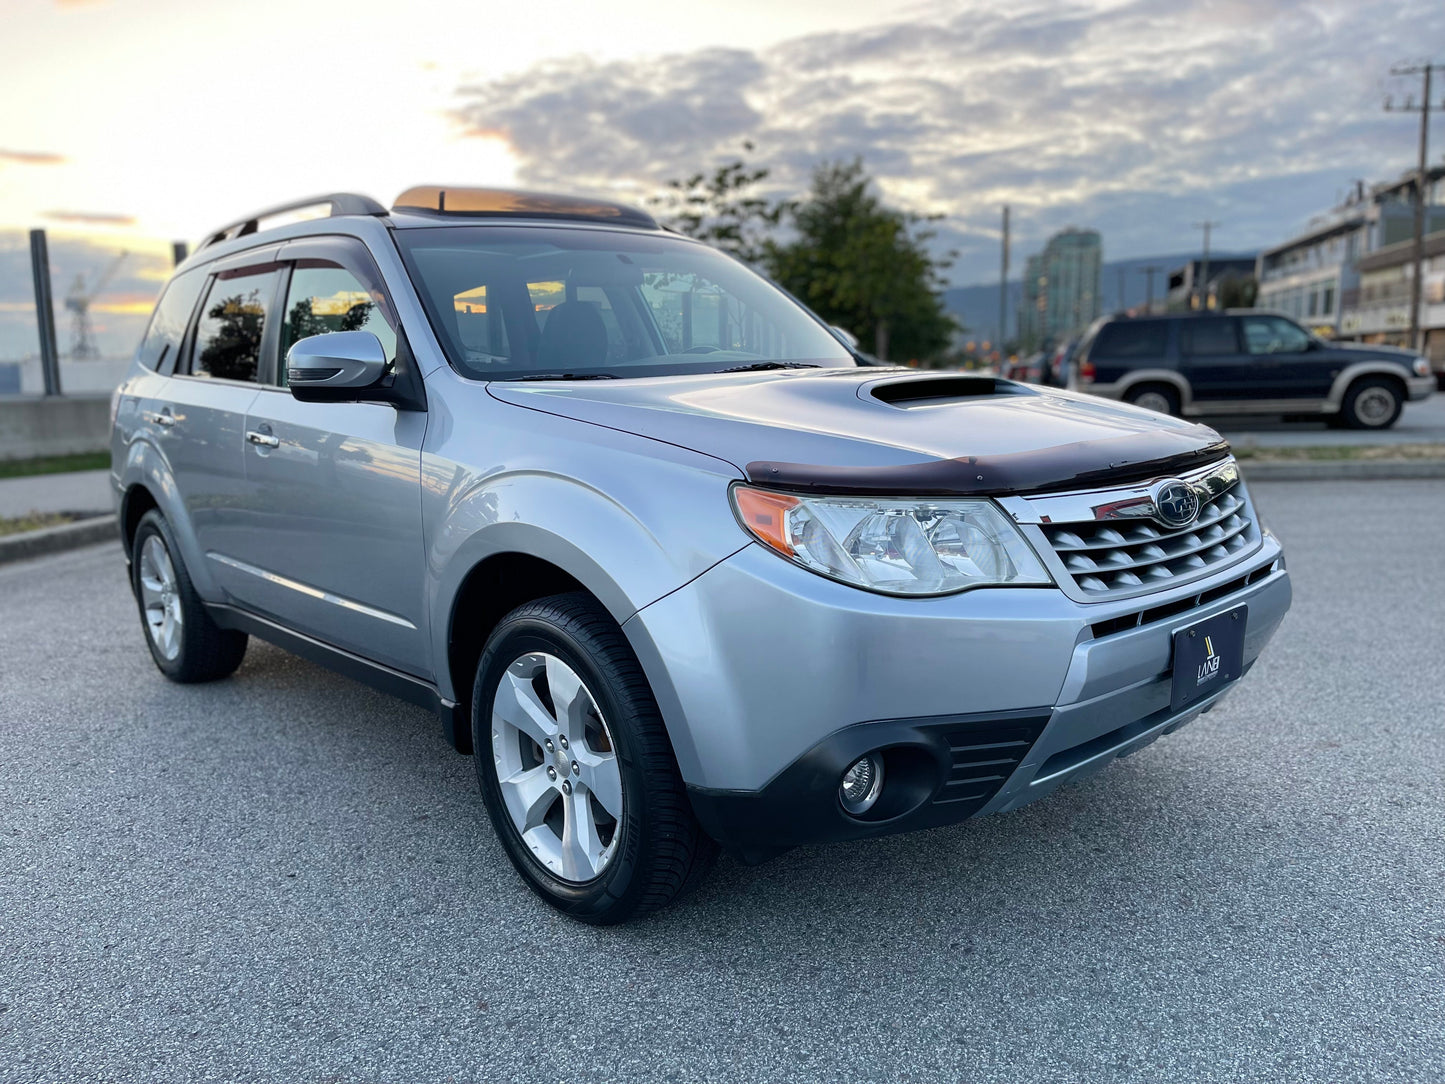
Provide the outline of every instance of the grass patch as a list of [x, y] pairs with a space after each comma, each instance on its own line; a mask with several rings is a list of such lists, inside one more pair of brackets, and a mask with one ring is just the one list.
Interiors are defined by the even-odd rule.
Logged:
[[0, 518], [0, 537], [62, 525], [76, 521], [78, 517], [69, 513], [31, 513], [20, 517], [10, 518]]
[[1333, 445], [1282, 447], [1234, 447], [1234, 454], [1240, 461], [1265, 462], [1405, 460], [1445, 458], [1445, 444], [1433, 443], [1355, 446], [1349, 445]]
[[98, 452], [59, 456], [39, 457], [18, 460], [0, 461], [0, 478], [7, 478], [103, 469], [109, 469], [111, 462], [110, 452]]

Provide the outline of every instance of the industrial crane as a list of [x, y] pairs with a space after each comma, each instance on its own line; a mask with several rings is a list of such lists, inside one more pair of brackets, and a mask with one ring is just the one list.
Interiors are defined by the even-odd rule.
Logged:
[[129, 254], [122, 250], [115, 259], [94, 281], [88, 290], [83, 273], [77, 275], [65, 300], [65, 307], [72, 315], [72, 344], [70, 355], [72, 359], [83, 360], [97, 357], [99, 352], [92, 338], [89, 314], [90, 305], [102, 292]]

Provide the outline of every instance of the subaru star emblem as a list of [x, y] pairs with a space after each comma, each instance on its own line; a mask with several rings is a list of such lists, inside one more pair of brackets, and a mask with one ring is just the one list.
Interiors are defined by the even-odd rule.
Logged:
[[1165, 526], [1177, 529], [1187, 527], [1197, 519], [1200, 509], [1200, 499], [1195, 489], [1186, 482], [1176, 479], [1170, 479], [1157, 484], [1152, 491], [1156, 518]]

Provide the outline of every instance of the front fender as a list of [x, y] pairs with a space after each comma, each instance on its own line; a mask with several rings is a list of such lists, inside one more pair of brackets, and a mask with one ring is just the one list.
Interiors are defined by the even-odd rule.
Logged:
[[[471, 570], [489, 557], [509, 553], [527, 554], [556, 566], [587, 588], [621, 626], [640, 609], [681, 587], [748, 543], [732, 514], [727, 485], [737, 477], [729, 464], [642, 437], [504, 406], [499, 419], [524, 421], [528, 431], [514, 443], [501, 427], [490, 429], [491, 451], [502, 450], [505, 467], [484, 471], [468, 468], [465, 459], [426, 454], [423, 459], [423, 495], [431, 633], [434, 658], [446, 659], [454, 603]], [[444, 667], [437, 667], [441, 695], [457, 698]]]

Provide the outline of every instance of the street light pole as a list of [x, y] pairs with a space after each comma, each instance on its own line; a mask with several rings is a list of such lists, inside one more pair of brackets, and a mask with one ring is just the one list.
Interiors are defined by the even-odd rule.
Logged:
[[1200, 228], [1203, 232], [1203, 250], [1200, 280], [1196, 287], [1196, 295], [1199, 300], [1199, 307], [1202, 311], [1208, 308], [1208, 279], [1210, 256], [1210, 241], [1212, 229], [1221, 225], [1220, 222], [1207, 220], [1202, 222], [1193, 224], [1194, 228]]
[[1418, 107], [1409, 96], [1403, 106], [1396, 106], [1387, 98], [1385, 108], [1387, 112], [1418, 112], [1420, 116], [1418, 147], [1418, 164], [1415, 187], [1412, 258], [1413, 267], [1410, 304], [1409, 333], [1411, 347], [1423, 354], [1425, 349], [1424, 336], [1420, 318], [1422, 291], [1424, 244], [1426, 229], [1426, 195], [1428, 164], [1428, 129], [1431, 106], [1432, 76], [1435, 71], [1445, 72], [1445, 65], [1427, 63], [1391, 69], [1393, 76], [1422, 75], [1422, 98]]
[[1154, 275], [1165, 269], [1159, 265], [1146, 265], [1142, 270], [1146, 277], [1146, 304], [1145, 308], [1146, 314], [1152, 314], [1154, 298]]
[[1002, 215], [1002, 248], [998, 332], [996, 341], [1001, 355], [1004, 348], [1003, 345], [1007, 338], [1008, 280], [1010, 250], [1010, 214], [1008, 205], [1004, 205]]

